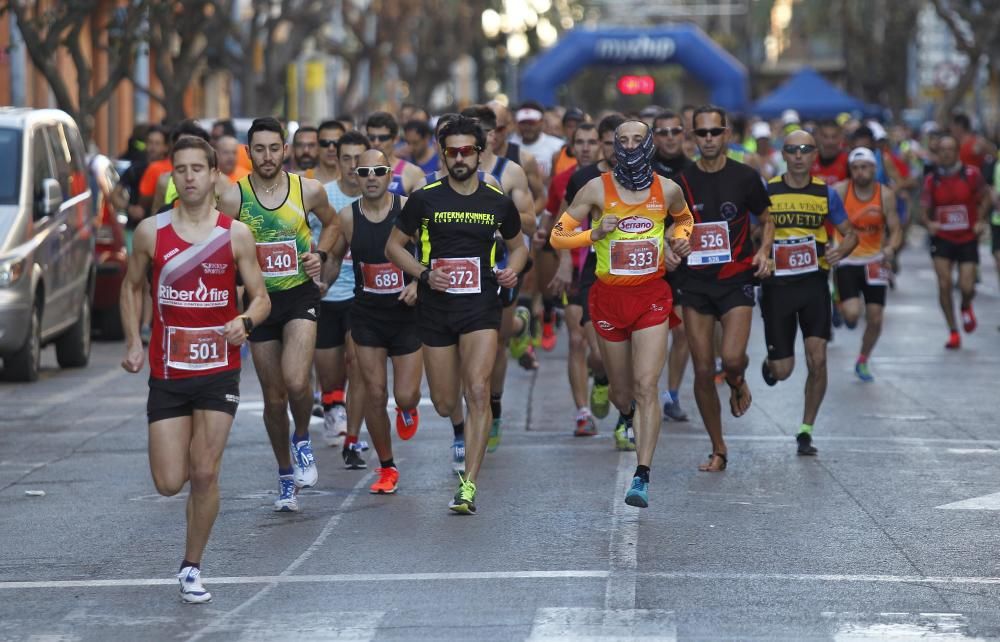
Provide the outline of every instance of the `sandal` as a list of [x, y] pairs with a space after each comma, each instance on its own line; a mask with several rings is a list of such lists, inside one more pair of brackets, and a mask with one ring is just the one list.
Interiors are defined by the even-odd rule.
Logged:
[[[728, 462], [727, 455], [723, 453], [715, 452], [709, 455], [708, 462], [699, 466], [699, 471], [704, 472], [721, 472], [726, 470]], [[721, 464], [716, 466], [715, 463], [716, 459], [721, 460]]]
[[[731, 412], [733, 416], [738, 418], [744, 415], [751, 406], [752, 402], [752, 397], [748, 386], [745, 377], [741, 377], [740, 383], [735, 385], [726, 378], [725, 381], [731, 390], [730, 402]], [[744, 407], [743, 405], [744, 398], [746, 402]]]

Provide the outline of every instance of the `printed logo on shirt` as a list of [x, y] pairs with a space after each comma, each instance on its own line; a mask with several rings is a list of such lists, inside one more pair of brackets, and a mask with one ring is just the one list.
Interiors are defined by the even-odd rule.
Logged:
[[720, 213], [724, 220], [731, 221], [737, 217], [739, 213], [738, 207], [733, 202], [725, 201], [720, 207]]
[[227, 264], [221, 263], [212, 263], [204, 262], [201, 264], [203, 269], [206, 274], [215, 275], [220, 275], [224, 273], [227, 267]]
[[617, 225], [618, 229], [624, 232], [636, 234], [640, 234], [649, 231], [654, 227], [654, 223], [649, 219], [637, 216], [629, 216], [619, 221]]

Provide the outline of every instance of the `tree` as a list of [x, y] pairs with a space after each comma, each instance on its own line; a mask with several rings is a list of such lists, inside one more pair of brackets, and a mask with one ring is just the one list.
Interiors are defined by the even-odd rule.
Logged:
[[[34, 65], [43, 75], [52, 91], [57, 106], [75, 119], [85, 140], [90, 140], [96, 111], [109, 100], [119, 83], [129, 77], [136, 49], [142, 37], [141, 28], [145, 2], [130, 3], [109, 13], [100, 11], [102, 3], [97, 0], [60, 0], [54, 2], [19, 0], [2, 3], [0, 10], [11, 12], [15, 17], [29, 57]], [[95, 74], [95, 57], [102, 52], [106, 53], [107, 73]], [[76, 73], [68, 75], [58, 62], [66, 56]]]
[[968, 58], [968, 62], [957, 83], [945, 96], [939, 104], [936, 116], [938, 120], [944, 122], [962, 101], [973, 86], [980, 69], [980, 62], [996, 43], [1000, 35], [1000, 9], [993, 3], [981, 2], [977, 0], [932, 0], [937, 13], [947, 25], [955, 40], [957, 48]]

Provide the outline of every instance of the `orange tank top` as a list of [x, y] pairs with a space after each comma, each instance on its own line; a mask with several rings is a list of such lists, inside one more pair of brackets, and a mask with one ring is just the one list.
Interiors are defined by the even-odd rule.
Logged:
[[[597, 256], [596, 276], [602, 283], [621, 286], [634, 286], [662, 277], [665, 273], [664, 248], [667, 208], [661, 183], [656, 176], [649, 190], [649, 195], [643, 202], [632, 204], [623, 202], [613, 180], [611, 173], [603, 173], [602, 177], [604, 189], [604, 207], [602, 217], [614, 214], [618, 219], [617, 227], [594, 245]], [[599, 220], [594, 222], [594, 227], [600, 224]]]
[[569, 169], [578, 166], [578, 161], [569, 155], [568, 148], [564, 146], [560, 151], [560, 152], [552, 172], [553, 177], [568, 170]]
[[844, 206], [849, 219], [858, 237], [858, 244], [850, 256], [844, 258], [842, 263], [856, 265], [869, 263], [881, 259], [886, 226], [882, 203], [881, 185], [875, 181], [873, 195], [868, 201], [862, 201], [857, 197], [852, 180], [849, 184], [844, 201]]

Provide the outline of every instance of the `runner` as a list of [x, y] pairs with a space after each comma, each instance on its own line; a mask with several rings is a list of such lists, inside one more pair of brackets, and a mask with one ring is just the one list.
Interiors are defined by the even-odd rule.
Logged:
[[876, 342], [880, 336], [892, 262], [903, 241], [902, 228], [896, 211], [895, 194], [875, 180], [876, 158], [872, 151], [862, 147], [852, 150], [849, 156], [850, 180], [838, 183], [834, 187], [843, 201], [847, 215], [858, 236], [858, 245], [852, 253], [842, 259], [834, 274], [842, 306], [843, 319], [848, 328], [854, 329], [862, 312], [859, 296], [864, 295], [866, 327], [860, 352], [855, 365], [855, 373], [862, 381], [871, 382], [875, 380], [870, 370], [869, 359]]
[[[126, 340], [126, 355], [121, 365], [130, 373], [141, 372], [145, 355], [138, 331], [144, 285], [150, 273], [157, 295], [154, 300], [153, 337], [150, 346], [150, 374], [147, 407], [150, 469], [158, 493], [174, 497], [190, 479], [185, 552], [178, 574], [181, 599], [188, 603], [207, 603], [213, 598], [200, 582], [202, 556], [219, 509], [219, 474], [223, 452], [239, 401], [240, 349], [251, 329], [267, 317], [270, 304], [255, 253], [253, 237], [246, 226], [222, 215], [214, 208], [215, 154], [207, 142], [189, 136], [176, 141], [171, 154], [173, 176], [182, 189], [177, 208], [145, 220], [137, 227], [121, 296], [121, 310]], [[236, 276], [238, 272], [250, 300], [244, 315], [239, 315], [236, 305]]]
[[341, 178], [337, 143], [345, 131], [343, 126], [339, 121], [331, 120], [322, 122], [318, 128], [318, 145], [319, 151], [318, 162], [313, 177], [321, 182], [324, 186]]
[[[612, 402], [627, 419], [639, 412], [635, 437], [638, 465], [624, 501], [631, 506], [647, 507], [649, 474], [661, 424], [657, 390], [667, 351], [668, 322], [672, 317], [672, 293], [663, 276], [669, 263], [674, 268], [690, 251], [688, 240], [692, 229], [692, 216], [676, 183], [655, 174], [650, 163], [654, 151], [652, 130], [642, 121], [626, 121], [615, 130], [615, 153], [617, 160], [613, 171], [591, 180], [576, 196], [553, 230], [552, 241], [557, 249], [594, 246], [597, 254], [597, 279], [588, 304], [599, 336], [598, 342], [611, 384]], [[669, 250], [664, 246], [668, 214], [675, 225]], [[580, 224], [592, 217], [597, 221], [591, 230], [578, 231]]]
[[820, 177], [826, 184], [831, 185], [847, 180], [849, 176], [848, 165], [848, 156], [844, 148], [843, 131], [841, 125], [834, 120], [825, 120], [820, 122], [816, 130], [816, 138], [818, 146], [818, 154], [811, 170], [812, 175]]
[[[418, 326], [424, 349], [424, 363], [433, 404], [440, 417], [449, 417], [459, 402], [459, 386], [463, 386], [467, 412], [465, 438], [466, 478], [460, 477], [460, 487], [449, 507], [457, 513], [475, 514], [476, 480], [485, 453], [489, 426], [489, 382], [496, 352], [501, 318], [501, 304], [496, 287], [515, 288], [518, 273], [524, 268], [527, 252], [521, 237], [520, 218], [514, 203], [499, 190], [480, 181], [476, 172], [487, 137], [475, 120], [460, 116], [447, 123], [438, 135], [449, 176], [424, 187], [409, 198], [386, 245], [386, 256], [409, 275], [419, 280]], [[509, 251], [508, 267], [494, 271], [495, 231], [499, 230]], [[407, 251], [406, 246], [419, 231], [422, 249], [420, 261]]]
[[[669, 111], [661, 111], [653, 117], [654, 144], [656, 149], [653, 160], [654, 171], [664, 177], [678, 182], [682, 172], [694, 163], [683, 152], [684, 130], [680, 116]], [[679, 404], [679, 391], [690, 356], [685, 324], [681, 323], [671, 328], [671, 341], [668, 359], [668, 387], [661, 394], [663, 418], [684, 423], [689, 419]], [[678, 276], [678, 271], [668, 271], [666, 277], [674, 292], [677, 284], [672, 281]], [[674, 311], [678, 318], [683, 318], [683, 309], [676, 297]]]
[[389, 192], [400, 195], [408, 195], [422, 184], [424, 174], [419, 167], [405, 160], [395, 156], [395, 147], [399, 132], [398, 123], [392, 115], [386, 112], [375, 112], [366, 121], [365, 130], [373, 148], [381, 150], [387, 157], [393, 170], [392, 178], [389, 188]]
[[497, 157], [504, 157], [520, 165], [524, 170], [527, 176], [534, 201], [534, 210], [536, 214], [544, 211], [546, 200], [546, 190], [542, 175], [542, 171], [534, 155], [523, 149], [517, 144], [509, 141], [513, 125], [513, 121], [509, 109], [504, 105], [496, 101], [491, 101], [486, 104], [496, 115], [497, 125], [494, 131], [492, 150]]
[[291, 171], [308, 178], [314, 178], [315, 169], [319, 161], [318, 131], [315, 127], [307, 126], [302, 126], [295, 131], [292, 138], [293, 163]]
[[249, 175], [250, 171], [244, 167], [238, 164], [238, 150], [240, 146], [238, 139], [232, 136], [224, 135], [216, 139], [212, 144], [217, 154], [219, 174], [227, 178], [230, 183], [234, 183], [245, 176]]
[[[258, 259], [272, 303], [270, 315], [250, 333], [251, 351], [264, 399], [264, 421], [278, 466], [279, 496], [274, 505], [276, 511], [293, 512], [298, 510], [296, 488], [315, 486], [318, 476], [308, 432], [312, 403], [309, 371], [313, 360], [319, 292], [314, 280], [320, 276], [322, 265], [338, 234], [335, 216], [320, 182], [283, 171], [281, 167], [288, 149], [280, 123], [273, 117], [254, 119], [248, 134], [248, 146], [254, 169], [251, 175], [242, 179], [222, 196], [218, 207], [224, 212], [246, 223], [254, 234]], [[310, 251], [310, 233], [306, 212], [313, 212], [323, 223], [323, 233], [316, 252]], [[295, 423], [294, 435], [289, 439], [289, 408]]]
[[[720, 353], [724, 380], [730, 387], [730, 412], [737, 419], [746, 413], [753, 401], [744, 375], [749, 362], [747, 351], [754, 301], [754, 279], [768, 275], [773, 230], [767, 193], [755, 169], [726, 157], [729, 133], [726, 111], [707, 104], [696, 109], [693, 115], [694, 132], [701, 158], [682, 172], [680, 182], [695, 219], [691, 254], [674, 277], [678, 301], [683, 307], [684, 319], [694, 372], [694, 396], [713, 447], [708, 461], [698, 467], [702, 472], [722, 472], [728, 467], [728, 451], [723, 435], [720, 398], [715, 383], [716, 325], [721, 323]], [[761, 247], [755, 251], [750, 232], [754, 216], [761, 227]]]
[[389, 427], [386, 358], [392, 359], [397, 434], [404, 440], [412, 438], [419, 426], [418, 407], [422, 374], [421, 347], [413, 309], [417, 296], [416, 282], [407, 283], [403, 272], [387, 260], [384, 253], [386, 243], [406, 198], [386, 192], [392, 175], [384, 152], [369, 149], [361, 154], [355, 171], [362, 186], [362, 198], [339, 211], [341, 234], [332, 252], [333, 261], [337, 262], [351, 249], [354, 295], [349, 317], [357, 364], [365, 391], [364, 418], [379, 460], [378, 478], [369, 490], [375, 494], [393, 494], [397, 489], [399, 473], [394, 460]]
[[990, 206], [990, 193], [978, 169], [963, 163], [959, 158], [959, 143], [953, 135], [945, 134], [939, 141], [937, 155], [938, 162], [935, 171], [925, 178], [923, 193], [923, 221], [931, 237], [931, 252], [938, 283], [939, 302], [950, 332], [947, 349], [960, 349], [961, 341], [954, 313], [952, 274], [958, 264], [958, 287], [961, 293], [961, 314], [964, 332], [971, 333], [976, 329], [977, 323], [972, 304], [975, 293], [976, 274], [979, 262], [978, 236], [985, 225]]
[[552, 176], [553, 159], [563, 147], [563, 139], [543, 133], [544, 108], [536, 102], [528, 101], [520, 105], [515, 113], [515, 119], [517, 126], [517, 132], [511, 136], [511, 142], [519, 146], [520, 150], [529, 152], [537, 161], [540, 168], [543, 181], [547, 184]]
[[403, 131], [406, 148], [405, 149], [411, 162], [417, 165], [423, 174], [436, 173], [440, 168], [440, 158], [432, 141], [433, 133], [429, 124], [422, 120], [412, 120], [405, 122]]
[[[762, 283], [761, 304], [768, 355], [762, 366], [763, 379], [770, 387], [789, 377], [794, 369], [794, 348], [797, 326], [802, 329], [808, 374], [806, 381], [803, 420], [796, 438], [798, 455], [815, 456], [818, 450], [812, 443], [812, 430], [827, 387], [826, 350], [831, 334], [831, 302], [828, 270], [855, 250], [858, 239], [838, 193], [821, 179], [809, 174], [818, 150], [814, 138], [804, 130], [797, 130], [786, 136], [783, 146], [783, 157], [788, 168], [786, 173], [769, 181], [768, 190], [771, 200], [771, 214], [775, 227], [773, 251], [775, 273]], [[837, 228], [844, 240], [834, 248], [829, 244], [827, 221]]]
[[565, 143], [553, 157], [552, 164], [552, 172], [553, 178], [562, 173], [575, 168], [578, 162], [573, 153], [572, 143], [575, 130], [581, 124], [587, 122], [587, 115], [581, 110], [575, 107], [566, 110], [562, 117], [562, 127]]

